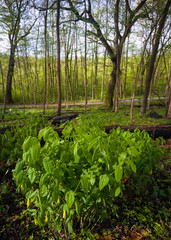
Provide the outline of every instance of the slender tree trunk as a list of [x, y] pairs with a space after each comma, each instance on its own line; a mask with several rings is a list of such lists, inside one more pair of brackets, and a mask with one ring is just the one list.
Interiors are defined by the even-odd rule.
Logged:
[[169, 9], [171, 2], [170, 0], [168, 0], [165, 7], [160, 19], [159, 24], [159, 25], [156, 36], [154, 45], [152, 49], [152, 52], [150, 64], [147, 75], [146, 79], [145, 90], [144, 94], [143, 101], [141, 109], [141, 113], [139, 114], [143, 115], [146, 111], [147, 101], [149, 93], [151, 81], [152, 79], [152, 75], [154, 70], [154, 66], [158, 50], [159, 43], [161, 35], [165, 22]]
[[45, 25], [44, 28], [44, 38], [45, 42], [44, 44], [45, 50], [44, 54], [45, 58], [44, 69], [44, 76], [45, 74], [44, 83], [44, 93], [43, 97], [44, 95], [43, 100], [43, 114], [45, 114], [46, 99], [47, 89], [47, 15], [48, 9], [47, 11], [48, 5], [48, 0], [46, 0], [46, 10], [44, 18]]
[[95, 90], [94, 88], [95, 92], [95, 98], [97, 101], [97, 93], [98, 79], [97, 81], [98, 77], [98, 41], [96, 41], [95, 52]]
[[104, 87], [104, 83], [105, 73], [106, 59], [106, 51], [105, 49], [104, 56], [103, 69], [102, 79], [102, 83], [101, 94], [101, 101], [103, 101], [103, 97]]
[[123, 98], [125, 98], [126, 92], [126, 87], [127, 77], [128, 63], [128, 56], [129, 42], [129, 34], [128, 37], [126, 48], [126, 60], [125, 67], [124, 82], [124, 87], [123, 94]]
[[[85, 112], [87, 108], [87, 24], [85, 21], [85, 110], [84, 108]], [[85, 2], [85, 11], [86, 9], [86, 0]], [[86, 17], [86, 10], [85, 12], [85, 19]]]
[[9, 62], [8, 68], [7, 79], [6, 92], [5, 99], [4, 103], [6, 108], [6, 104], [8, 103], [12, 103], [13, 102], [12, 97], [12, 80], [14, 73], [14, 69], [15, 55], [15, 51], [16, 47], [12, 42], [11, 44], [11, 48]]
[[58, 90], [58, 107], [57, 114], [60, 115], [61, 115], [61, 81], [60, 66], [60, 33], [59, 28], [60, 24], [59, 19], [60, 21], [60, 0], [57, 0], [57, 13], [56, 24], [57, 40], [57, 74]]
[[166, 95], [167, 98], [166, 103], [166, 115], [167, 119], [171, 119], [171, 73], [170, 71], [170, 76], [167, 82]]
[[93, 101], [94, 96], [94, 92], [93, 81], [94, 73], [93, 75], [94, 71], [94, 68], [93, 70], [94, 66], [94, 52], [92, 47], [92, 60], [91, 73], [91, 96]]
[[3, 98], [4, 100], [5, 92], [4, 80], [3, 75], [4, 75], [3, 72], [1, 61], [0, 62], [0, 70], [2, 78], [2, 86], [3, 94]]

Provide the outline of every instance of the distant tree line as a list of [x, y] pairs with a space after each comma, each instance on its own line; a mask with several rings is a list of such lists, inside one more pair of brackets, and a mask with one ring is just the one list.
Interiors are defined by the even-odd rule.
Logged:
[[[0, 25], [1, 33], [8, 35], [10, 49], [8, 53], [8, 66], [3, 57], [0, 58], [0, 73], [2, 89], [3, 103], [3, 113], [7, 104], [13, 102], [13, 94], [20, 94], [23, 105], [28, 100], [33, 104], [37, 104], [38, 100], [43, 104], [43, 112], [45, 112], [45, 106], [50, 102], [58, 102], [58, 113], [60, 116], [61, 110], [61, 101], [65, 102], [67, 106], [69, 100], [76, 101], [80, 97], [85, 99], [85, 111], [88, 99], [98, 99], [105, 100], [107, 106], [113, 107], [113, 110], [116, 114], [118, 110], [118, 99], [128, 96], [132, 96], [132, 109], [133, 111], [134, 99], [137, 93], [144, 98], [143, 99], [140, 115], [144, 114], [149, 104], [148, 97], [159, 93], [157, 86], [161, 86], [163, 92], [167, 98], [166, 105], [166, 112], [169, 118], [170, 114], [171, 97], [170, 96], [171, 80], [169, 56], [170, 52], [169, 37], [170, 26], [169, 21], [171, 0], [158, 0], [154, 1], [150, 0], [133, 1], [127, 0], [81, 0], [77, 1], [67, 0], [56, 1], [50, 0], [2, 0], [0, 8]], [[139, 41], [139, 49], [134, 45]]]

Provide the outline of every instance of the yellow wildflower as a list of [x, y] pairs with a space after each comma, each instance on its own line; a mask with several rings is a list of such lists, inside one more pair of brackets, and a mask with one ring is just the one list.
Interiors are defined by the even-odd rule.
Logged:
[[34, 222], [37, 227], [38, 223], [37, 219], [34, 219]]
[[21, 186], [21, 190], [24, 190], [24, 188], [22, 184]]
[[48, 220], [48, 217], [46, 215], [45, 217], [45, 221], [47, 224]]
[[27, 202], [27, 209], [29, 207], [30, 203], [30, 199], [28, 197]]
[[104, 208], [106, 205], [106, 203], [104, 198], [103, 197], [103, 202]]
[[63, 215], [63, 219], [67, 218], [66, 217], [66, 211], [64, 209]]
[[57, 203], [58, 204], [60, 204], [60, 198], [58, 196]]

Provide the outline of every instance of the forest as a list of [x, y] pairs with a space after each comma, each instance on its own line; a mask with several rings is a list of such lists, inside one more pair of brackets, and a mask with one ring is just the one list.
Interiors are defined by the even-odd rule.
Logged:
[[41, 0], [1, 0], [0, 11], [0, 174], [0, 239], [131, 239], [171, 239], [170, 208], [171, 190], [170, 186], [171, 172], [171, 51], [170, 39], [171, 0]]

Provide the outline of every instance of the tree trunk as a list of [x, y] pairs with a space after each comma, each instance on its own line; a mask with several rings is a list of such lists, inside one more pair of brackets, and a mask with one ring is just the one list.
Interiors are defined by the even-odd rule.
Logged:
[[154, 45], [152, 49], [151, 59], [149, 68], [147, 74], [146, 80], [145, 89], [141, 111], [140, 115], [143, 115], [146, 111], [148, 95], [149, 95], [150, 86], [154, 69], [154, 66], [158, 50], [159, 43], [163, 27], [164, 27], [165, 22], [167, 15], [171, 2], [170, 0], [168, 0], [165, 7], [160, 19], [155, 41]]
[[[85, 62], [84, 61], [85, 64], [85, 110], [84, 108], [85, 112], [87, 108], [87, 22], [85, 22], [85, 60], [84, 58]], [[86, 0], [85, 2], [85, 19], [86, 17]]]
[[5, 102], [4, 100], [5, 105], [9, 103], [13, 103], [12, 96], [12, 80], [14, 73], [14, 66], [15, 58], [14, 60], [15, 56], [15, 50], [16, 46], [12, 43], [11, 44], [11, 48], [9, 62], [8, 69], [7, 78], [6, 93], [5, 98]]
[[102, 79], [102, 83], [101, 94], [101, 101], [103, 101], [103, 97], [104, 85], [105, 72], [106, 60], [106, 51], [105, 49], [104, 56], [103, 69]]
[[116, 83], [116, 65], [114, 61], [113, 63], [113, 69], [110, 75], [110, 80], [108, 85], [107, 100], [107, 105], [111, 107], [112, 105], [113, 107], [113, 96]]
[[166, 115], [167, 119], [171, 119], [171, 74], [170, 72], [170, 76], [168, 80], [166, 92], [166, 98], [167, 96], [166, 105]]
[[57, 114], [60, 115], [61, 115], [61, 82], [60, 67], [60, 37], [59, 26], [60, 22], [59, 24], [60, 14], [60, 0], [58, 0], [57, 3], [57, 13], [56, 24], [57, 40], [57, 74], [58, 90], [58, 107]]

